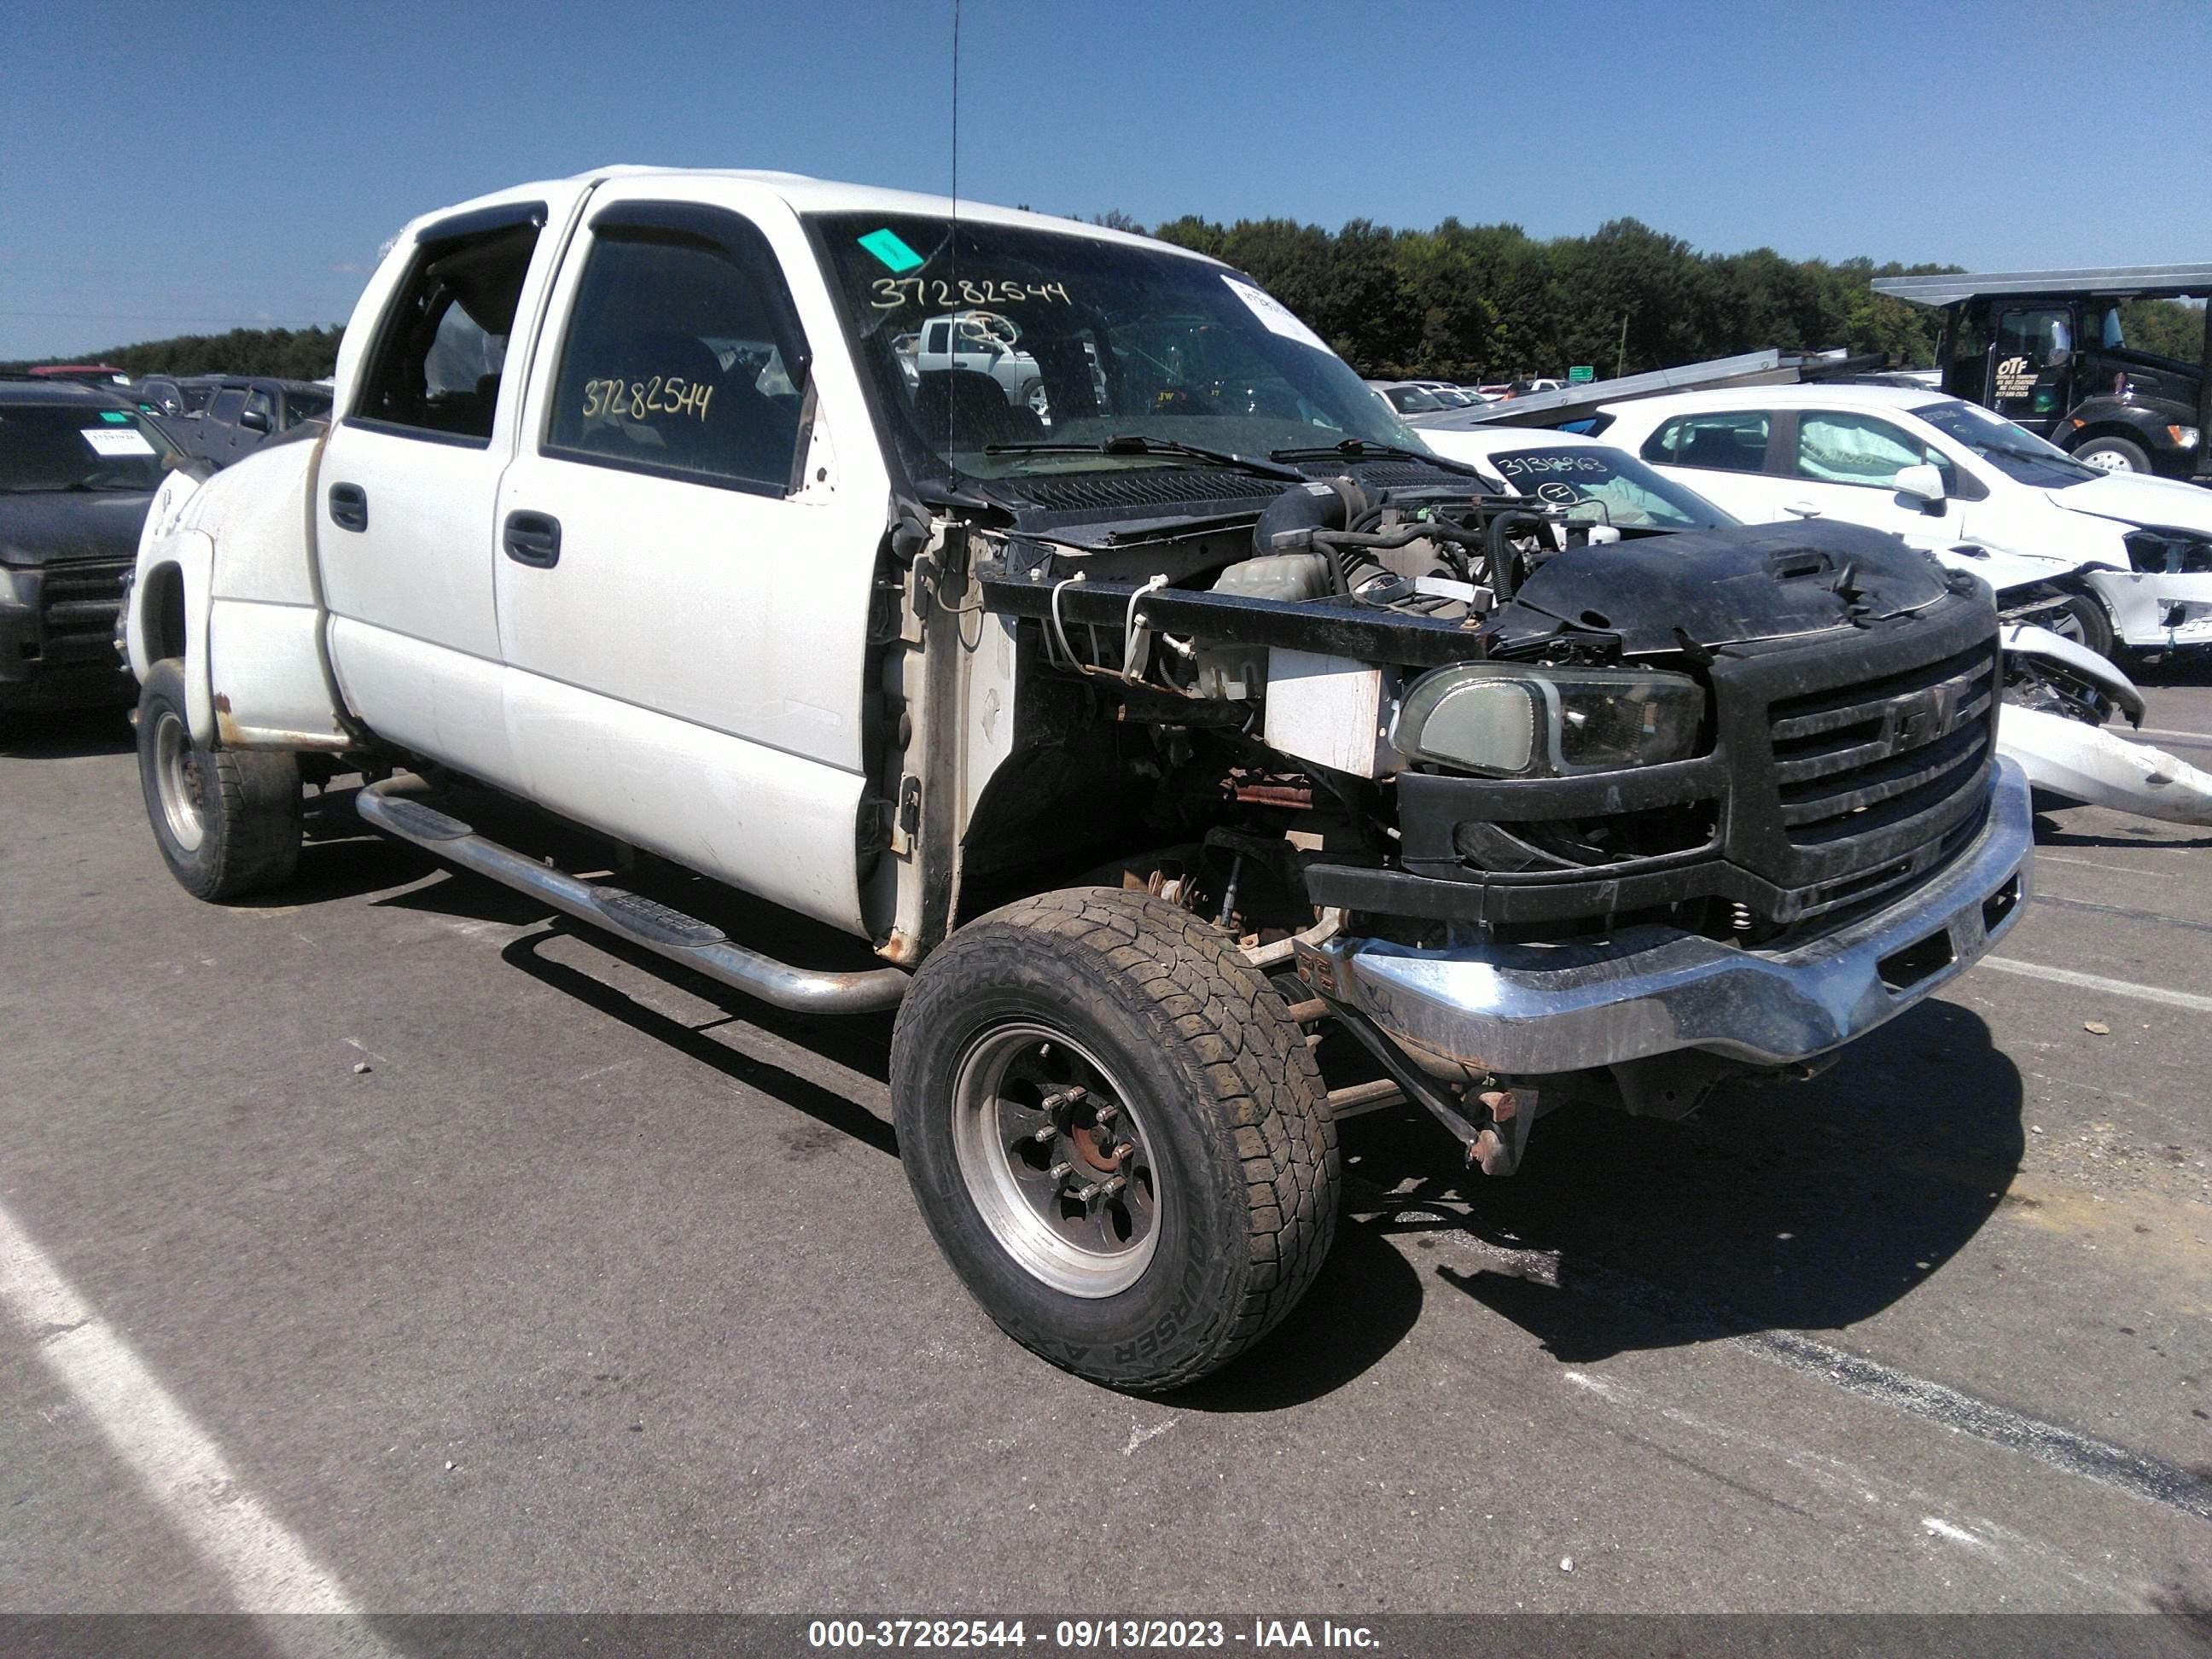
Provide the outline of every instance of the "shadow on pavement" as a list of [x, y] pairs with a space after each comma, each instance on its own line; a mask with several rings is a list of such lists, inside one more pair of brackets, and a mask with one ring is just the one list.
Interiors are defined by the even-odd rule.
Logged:
[[[2135, 846], [2193, 848], [2212, 846], [2212, 836], [2193, 833], [2192, 827], [2145, 820], [2099, 830], [2071, 828], [2050, 811], [2040, 811], [2033, 821], [2036, 846], [2056, 848], [2113, 848]], [[2098, 808], [2059, 808], [2063, 812], [2096, 812]]]
[[834, 1024], [783, 1017], [654, 956], [594, 931], [571, 927], [563, 921], [511, 942], [501, 952], [501, 960], [539, 981], [758, 1092], [763, 1093], [862, 1144], [896, 1157], [897, 1142], [892, 1127], [865, 1106], [820, 1084], [720, 1042], [705, 1032], [653, 1009], [586, 972], [544, 955], [545, 944], [571, 933], [595, 947], [672, 982], [714, 1006], [730, 1007], [731, 1018], [781, 1036], [873, 1077], [887, 1071], [890, 1017], [843, 1017]]
[[64, 759], [129, 753], [135, 748], [135, 735], [125, 707], [40, 713], [0, 714], [0, 756], [32, 759]]
[[1728, 1087], [1689, 1122], [1671, 1124], [1573, 1108], [1537, 1123], [1521, 1174], [1486, 1186], [1416, 1148], [1402, 1121], [1380, 1125], [1358, 1153], [1366, 1194], [1352, 1200], [1389, 1231], [1436, 1236], [1442, 1249], [1478, 1258], [1469, 1267], [1439, 1264], [1437, 1276], [1538, 1337], [1559, 1360], [1589, 1364], [1627, 1350], [1679, 1346], [1767, 1329], [1839, 1329], [1879, 1313], [1942, 1267], [2002, 1202], [2023, 1150], [2021, 1079], [1976, 1015], [1955, 1006], [1929, 1000], [1866, 1038], [1822, 1078], [1796, 1087]]

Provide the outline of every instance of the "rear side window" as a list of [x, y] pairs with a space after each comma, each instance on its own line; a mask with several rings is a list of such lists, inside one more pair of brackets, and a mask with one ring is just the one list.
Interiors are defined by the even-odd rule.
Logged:
[[1758, 472], [1764, 467], [1770, 419], [1764, 410], [1683, 416], [1668, 421], [1646, 441], [1640, 452], [1642, 458], [1653, 463], [1735, 471]]
[[725, 210], [675, 204], [625, 203], [601, 214], [572, 311], [544, 448], [546, 454], [765, 495], [785, 495], [797, 488], [811, 361], [777, 261], [757, 227]]
[[351, 415], [358, 420], [411, 435], [435, 435], [482, 444], [489, 440], [515, 313], [544, 212], [541, 206], [501, 209], [432, 228], [421, 241], [407, 276], [388, 307]]
[[241, 388], [226, 388], [216, 393], [208, 412], [209, 417], [216, 421], [234, 423], [246, 402], [246, 392]]

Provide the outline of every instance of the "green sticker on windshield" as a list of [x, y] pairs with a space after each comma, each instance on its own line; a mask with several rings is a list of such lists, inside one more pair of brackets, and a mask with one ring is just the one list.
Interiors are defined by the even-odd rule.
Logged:
[[858, 244], [895, 273], [902, 273], [921, 265], [927, 262], [889, 228], [884, 228], [858, 238]]
[[120, 411], [102, 411], [100, 416], [103, 422], [116, 424], [128, 423], [130, 417], [126, 413]]

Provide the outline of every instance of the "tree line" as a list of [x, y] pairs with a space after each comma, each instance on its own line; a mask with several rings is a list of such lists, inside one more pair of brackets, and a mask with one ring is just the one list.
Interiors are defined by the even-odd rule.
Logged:
[[[1899, 368], [1934, 362], [1941, 314], [1872, 292], [1875, 276], [1956, 272], [1958, 265], [1790, 259], [1769, 248], [1710, 255], [1630, 217], [1609, 222], [1593, 234], [1536, 240], [1513, 224], [1468, 226], [1451, 217], [1429, 230], [1396, 229], [1356, 219], [1335, 232], [1280, 217], [1222, 223], [1188, 215], [1147, 229], [1126, 214], [1109, 212], [1095, 221], [1212, 254], [1248, 272], [1309, 323], [1364, 375], [1492, 384], [1589, 364], [1599, 379], [1766, 349], [1881, 354]], [[312, 380], [332, 374], [342, 329], [242, 329], [113, 347], [73, 359], [109, 362], [130, 373], [261, 374]], [[2203, 343], [2203, 313], [2171, 301], [2130, 301], [2123, 317], [2130, 345], [2195, 362]]]
[[19, 370], [39, 364], [85, 362], [112, 365], [131, 375], [218, 374], [313, 380], [332, 375], [343, 330], [336, 325], [298, 329], [234, 329], [219, 335], [188, 335], [58, 357], [0, 365], [0, 369]]

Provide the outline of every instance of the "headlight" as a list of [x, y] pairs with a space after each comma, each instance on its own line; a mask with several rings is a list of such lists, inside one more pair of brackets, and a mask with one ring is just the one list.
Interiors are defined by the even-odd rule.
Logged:
[[1395, 722], [1391, 742], [1401, 753], [1502, 778], [1565, 776], [1656, 764], [1689, 757], [1694, 752], [1705, 706], [1704, 690], [1686, 676], [1649, 670], [1553, 668], [1482, 662], [1440, 669], [1416, 682], [1406, 695]]
[[2193, 532], [2144, 529], [2128, 532], [2123, 539], [2133, 569], [2139, 574], [2194, 574], [2212, 572], [2212, 541]]
[[28, 576], [20, 579], [7, 567], [0, 566], [0, 608], [29, 608], [31, 604]]
[[2166, 429], [2170, 437], [2177, 447], [2185, 449], [2193, 449], [2197, 447], [2200, 436], [2200, 428], [2191, 426], [2170, 425]]

